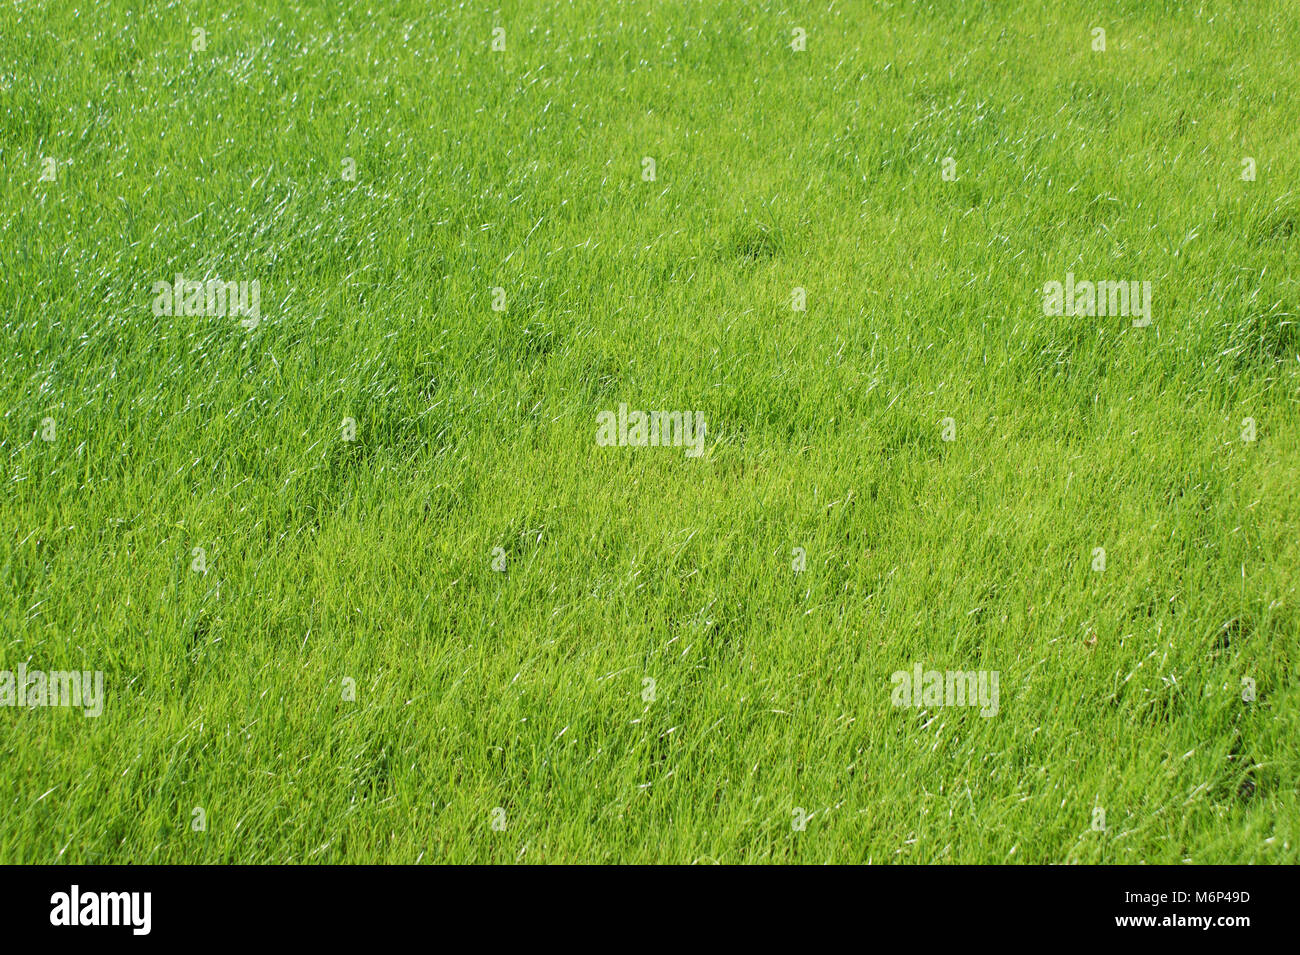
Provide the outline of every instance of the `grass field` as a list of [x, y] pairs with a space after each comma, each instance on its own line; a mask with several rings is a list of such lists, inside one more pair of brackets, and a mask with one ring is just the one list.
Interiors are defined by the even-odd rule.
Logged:
[[[1300, 499], [1300, 282], [1300, 21], [1291, 2], [956, 3], [526, 2], [487, 6], [271, 3], [7, 4], [0, 12], [0, 461], [0, 670], [103, 672], [102, 716], [72, 706], [0, 705], [0, 862], [856, 862], [1297, 863], [1300, 843]], [[621, 408], [702, 416], [703, 451], [598, 444], [598, 416]], [[1149, 324], [1126, 315], [1046, 314], [1047, 286], [1072, 280], [1150, 282]], [[999, 675], [996, 713], [943, 701], [897, 707], [893, 674], [922, 669]], [[258, 282], [257, 320], [159, 306], [159, 282]]]

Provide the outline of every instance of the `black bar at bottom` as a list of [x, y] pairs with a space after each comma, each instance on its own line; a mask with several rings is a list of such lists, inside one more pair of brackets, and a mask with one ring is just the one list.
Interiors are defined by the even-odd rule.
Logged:
[[679, 938], [702, 919], [707, 933], [740, 938], [782, 929], [803, 933], [808, 942], [838, 926], [864, 942], [920, 932], [926, 942], [967, 942], [987, 932], [1039, 932], [1061, 940], [1122, 939], [1184, 943], [1195, 937], [1220, 946], [1256, 942], [1286, 927], [1284, 873], [1272, 867], [864, 867], [792, 878], [746, 872], [723, 876], [604, 871], [595, 887], [590, 873], [553, 872], [540, 879], [527, 867], [490, 872], [470, 868], [448, 875], [419, 867], [81, 867], [37, 866], [0, 869], [0, 918], [6, 942], [39, 941], [81, 943], [112, 939], [128, 945], [195, 941], [372, 944], [395, 933], [426, 933], [433, 927], [480, 933], [483, 941], [498, 944], [516, 937], [531, 944], [576, 936], [606, 942]]

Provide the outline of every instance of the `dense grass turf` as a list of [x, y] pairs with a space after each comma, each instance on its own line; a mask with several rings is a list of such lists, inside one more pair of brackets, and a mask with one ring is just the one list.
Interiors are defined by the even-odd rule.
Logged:
[[[673, 862], [1297, 862], [1300, 831], [1298, 392], [1300, 29], [1292, 2], [955, 3], [521, 2], [494, 9], [409, 3], [279, 3], [8, 5], [0, 13], [1, 460], [0, 668], [103, 670], [108, 699], [98, 719], [69, 708], [0, 707], [0, 862]], [[596, 446], [596, 415], [621, 405], [704, 414], [706, 451]], [[251, 330], [231, 316], [155, 316], [154, 282], [185, 276], [261, 282], [261, 323]], [[1000, 708], [893, 707], [891, 673], [923, 667], [1000, 673]], [[1044, 315], [1044, 288], [1075, 278], [1152, 282], [1152, 319]]]

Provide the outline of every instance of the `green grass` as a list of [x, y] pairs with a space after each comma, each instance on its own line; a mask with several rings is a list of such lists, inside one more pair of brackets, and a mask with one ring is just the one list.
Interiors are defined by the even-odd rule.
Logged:
[[[0, 707], [0, 862], [1300, 862], [1300, 659], [1299, 198], [1300, 32], [1292, 2], [951, 3], [519, 2], [491, 8], [279, 2], [8, 5], [0, 12], [0, 462], [0, 668], [103, 670], [105, 713]], [[261, 282], [262, 323], [250, 332], [229, 316], [155, 317], [152, 284], [175, 274]], [[1000, 672], [1000, 710], [892, 707], [890, 674], [913, 666]], [[596, 447], [596, 414], [619, 406], [704, 413], [707, 450]], [[1151, 281], [1154, 319], [1043, 316], [1043, 285], [1066, 276]]]

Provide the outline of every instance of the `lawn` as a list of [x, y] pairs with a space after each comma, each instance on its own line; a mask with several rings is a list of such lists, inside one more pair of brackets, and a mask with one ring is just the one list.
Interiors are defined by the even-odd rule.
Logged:
[[[1293, 2], [709, 2], [191, 3], [113, 2], [90, 5], [11, 3], [0, 10], [0, 671], [1, 857], [1, 863], [946, 863], [1294, 863], [1300, 861], [1300, 427], [1300, 70], [1300, 25]], [[24, 672], [103, 674], [102, 711], [16, 695]], [[1052, 284], [1108, 283], [1093, 307], [1052, 308]], [[953, 699], [949, 670], [997, 687], [995, 706]]]

